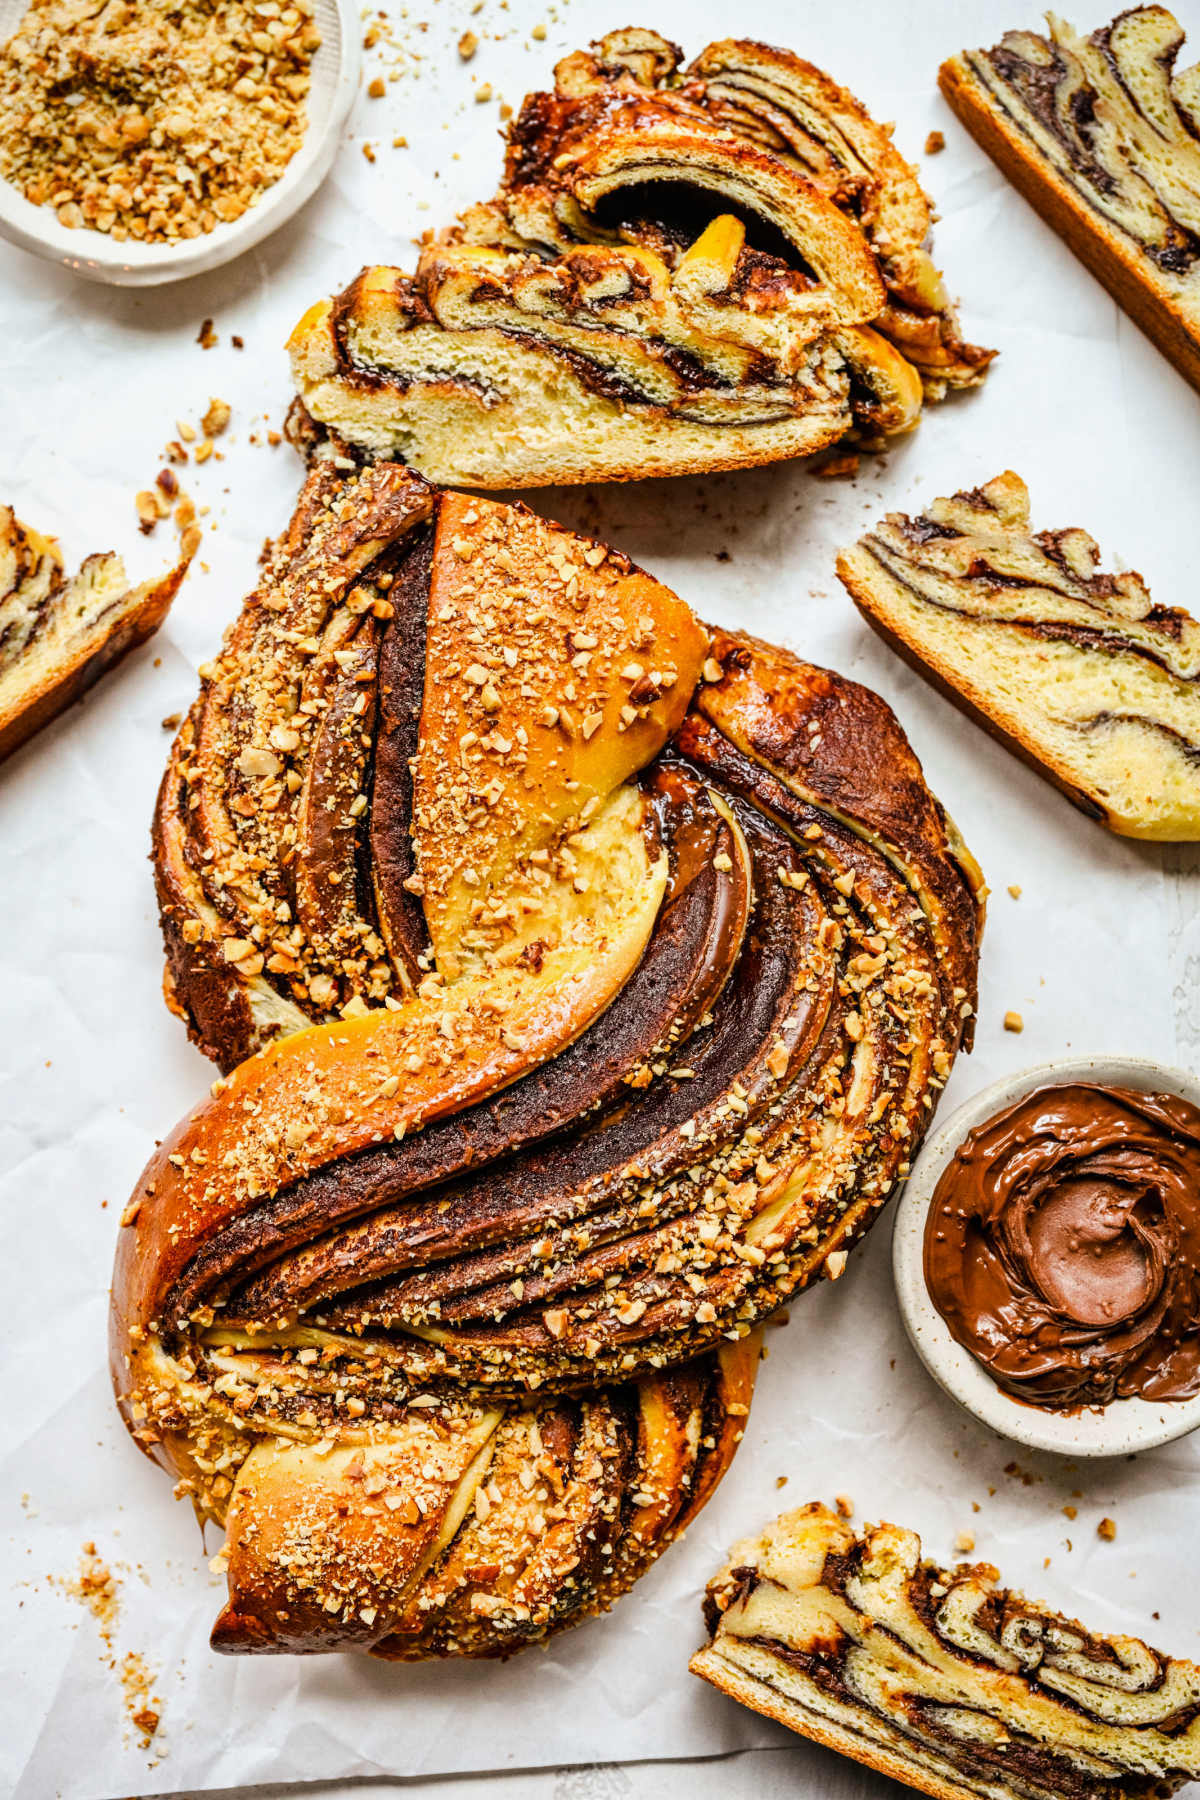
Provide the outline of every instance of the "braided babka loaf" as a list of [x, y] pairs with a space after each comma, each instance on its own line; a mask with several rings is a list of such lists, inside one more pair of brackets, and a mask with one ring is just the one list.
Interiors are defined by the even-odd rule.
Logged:
[[979, 873], [942, 815], [890, 710], [871, 692], [758, 641], [702, 628], [679, 599], [615, 552], [511, 506], [434, 490], [401, 466], [378, 463], [346, 479], [321, 463], [180, 732], [160, 798], [155, 845], [172, 1002], [228, 1076], [152, 1158], [125, 1216], [114, 1285], [113, 1364], [122, 1408], [139, 1441], [228, 1532], [230, 1600], [213, 1639], [224, 1650], [368, 1648], [390, 1656], [505, 1653], [611, 1601], [695, 1511], [730, 1459], [750, 1397], [758, 1322], [820, 1274], [836, 1275], [912, 1157], [972, 1016], [981, 907]]
[[1098, 546], [1081, 528], [1031, 533], [1027, 487], [1011, 470], [978, 488], [936, 501], [917, 519], [891, 513], [838, 560], [838, 574], [869, 623], [924, 676], [1083, 810], [1121, 835], [1168, 841], [1200, 840], [1200, 624], [1182, 610], [1156, 605], [1138, 573], [1100, 573]]
[[75, 576], [66, 578], [58, 543], [20, 522], [9, 507], [0, 505], [0, 760], [6, 757], [88, 690], [104, 673], [161, 626], [186, 572], [186, 560], [157, 580], [130, 588], [121, 557], [111, 553], [88, 556]]
[[509, 130], [504, 180], [497, 196], [424, 245], [413, 277], [394, 267], [367, 268], [339, 298], [314, 305], [295, 329], [289, 345], [301, 407], [343, 447], [399, 458], [434, 481], [487, 488], [632, 478], [747, 466], [817, 451], [855, 429], [871, 441], [910, 429], [926, 396], [979, 383], [992, 354], [962, 342], [945, 286], [926, 249], [931, 211], [914, 171], [855, 98], [790, 52], [736, 39], [711, 44], [683, 71], [680, 51], [653, 31], [619, 30], [557, 65], [555, 91], [529, 95]]
[[1194, 386], [1200, 388], [1200, 66], [1174, 72], [1184, 41], [1184, 29], [1164, 6], [1132, 6], [1086, 38], [1049, 13], [1047, 36], [1012, 30], [991, 50], [965, 51], [944, 63], [938, 79], [948, 101], [984, 149], [1067, 244]]
[[825, 1507], [815, 1504], [779, 1517], [762, 1535], [734, 1545], [727, 1565], [709, 1586], [705, 1614], [712, 1641], [692, 1658], [691, 1669], [730, 1696], [802, 1734], [937, 1800], [1118, 1800], [1170, 1795], [1200, 1774], [1200, 1665], [1157, 1652], [1131, 1636], [1102, 1637], [1000, 1585], [998, 1571], [986, 1564], [944, 1570], [923, 1559], [916, 1534], [885, 1523], [858, 1535]]

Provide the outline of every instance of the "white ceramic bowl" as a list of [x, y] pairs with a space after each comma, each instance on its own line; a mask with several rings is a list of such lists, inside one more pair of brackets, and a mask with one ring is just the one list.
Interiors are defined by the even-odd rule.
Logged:
[[[315, 19], [323, 41], [313, 60], [306, 137], [282, 176], [242, 217], [199, 237], [168, 244], [117, 243], [109, 235], [87, 228], [70, 229], [61, 225], [50, 205], [35, 206], [10, 182], [0, 179], [0, 234], [29, 252], [60, 264], [89, 279], [120, 285], [155, 285], [188, 277], [223, 265], [279, 228], [313, 195], [333, 164], [343, 127], [356, 95], [361, 69], [361, 17], [354, 0], [315, 0]], [[0, 0], [0, 43], [7, 42], [28, 9], [28, 0]]]
[[1026, 1446], [1077, 1457], [1117, 1456], [1148, 1449], [1181, 1436], [1200, 1426], [1200, 1397], [1168, 1403], [1126, 1398], [1073, 1416], [1020, 1403], [1002, 1390], [968, 1351], [955, 1340], [928, 1294], [923, 1271], [924, 1232], [929, 1205], [942, 1171], [968, 1132], [1034, 1088], [1077, 1081], [1173, 1093], [1200, 1107], [1200, 1079], [1186, 1071], [1146, 1059], [1104, 1056], [1063, 1060], [1034, 1067], [994, 1083], [965, 1103], [929, 1138], [919, 1154], [896, 1212], [893, 1233], [893, 1270], [901, 1312], [910, 1340], [927, 1369], [947, 1392], [986, 1425]]

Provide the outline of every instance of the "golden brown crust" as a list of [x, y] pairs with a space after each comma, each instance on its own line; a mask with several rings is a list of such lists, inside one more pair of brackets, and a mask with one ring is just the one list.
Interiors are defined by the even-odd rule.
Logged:
[[[939, 85], [949, 104], [989, 156], [1124, 309], [1193, 386], [1200, 389], [1200, 340], [1196, 320], [1182, 311], [1177, 284], [1162, 274], [1148, 256], [1123, 232], [1106, 223], [1081, 192], [1047, 158], [1014, 119], [1007, 117], [974, 70], [967, 52], [948, 59], [939, 69]], [[1132, 14], [1154, 12], [1169, 19], [1163, 8], [1132, 9]]]
[[164, 576], [130, 589], [121, 560], [112, 554], [88, 557], [74, 577], [65, 578], [57, 544], [21, 524], [8, 507], [0, 507], [0, 761], [8, 756], [87, 691], [101, 676], [159, 629], [187, 570], [186, 560]]
[[[713, 1488], [741, 1432], [758, 1322], [810, 1281], [836, 1275], [908, 1164], [969, 1022], [982, 909], [891, 712], [864, 689], [752, 640], [704, 631], [678, 599], [611, 550], [493, 502], [435, 496], [394, 555], [372, 512], [412, 476], [379, 464], [346, 480], [315, 472], [271, 571], [205, 681], [222, 714], [185, 730], [187, 795], [160, 817], [160, 865], [176, 989], [221, 1026], [237, 1004], [264, 1016], [259, 982], [294, 1013], [160, 1147], [127, 1210], [114, 1275], [112, 1361], [121, 1407], [137, 1438], [229, 1532], [231, 1598], [216, 1638], [227, 1649], [365, 1647], [387, 1655], [499, 1653], [566, 1623], [623, 1590]], [[362, 908], [420, 901], [428, 937], [402, 919], [398, 954], [380, 934], [378, 993], [359, 991], [330, 1015], [301, 941], [271, 987], [246, 914], [220, 913], [211, 938], [237, 931], [223, 974], [191, 951], [208, 940], [202, 907], [244, 905], [243, 828], [275, 920], [310, 866], [329, 868], [329, 834], [277, 829], [287, 789], [312, 787], [295, 696], [314, 689], [295, 620], [311, 582], [329, 602], [307, 629], [344, 649], [352, 597], [380, 593], [379, 559], [394, 576], [368, 667], [352, 648], [340, 664], [364, 696], [352, 718], [374, 774], [341, 847]], [[331, 599], [325, 537], [348, 521], [379, 549]], [[219, 812], [231, 761], [279, 786], [275, 806]], [[209, 861], [168, 840], [195, 815], [211, 833]], [[268, 664], [293, 711], [281, 722], [260, 692]], [[386, 961], [417, 946], [413, 984]], [[400, 1498], [427, 1467], [424, 1511]], [[187, 888], [198, 861], [210, 888]]]
[[1000, 1585], [998, 1571], [985, 1564], [942, 1569], [923, 1559], [916, 1534], [884, 1523], [857, 1535], [837, 1516], [815, 1503], [778, 1519], [757, 1538], [741, 1540], [709, 1587], [704, 1612], [712, 1640], [692, 1658], [691, 1670], [739, 1701], [824, 1745], [938, 1800], [1124, 1800], [1171, 1793], [1200, 1771], [1200, 1666], [1156, 1652], [1132, 1636], [1104, 1638]]

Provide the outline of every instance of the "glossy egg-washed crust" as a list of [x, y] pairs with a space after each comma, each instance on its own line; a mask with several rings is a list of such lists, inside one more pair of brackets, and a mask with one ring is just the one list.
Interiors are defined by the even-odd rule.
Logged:
[[779, 1518], [758, 1537], [739, 1542], [708, 1589], [704, 1614], [711, 1641], [692, 1658], [692, 1671], [735, 1699], [827, 1747], [937, 1800], [1134, 1800], [1169, 1796], [1200, 1773], [1200, 1665], [1154, 1650], [1132, 1635], [1102, 1636], [999, 1584], [999, 1571], [985, 1563], [944, 1569], [923, 1558], [916, 1534], [887, 1523], [856, 1532], [816, 1502]]
[[967, 50], [947, 60], [938, 74], [942, 92], [970, 132], [1025, 197], [1195, 388], [1200, 389], [1200, 74], [1195, 66], [1175, 72], [1184, 41], [1184, 29], [1164, 6], [1131, 7], [1085, 38], [1051, 14], [1047, 36], [1020, 30], [1008, 32], [992, 49]]
[[700, 627], [680, 600], [617, 553], [510, 506], [433, 491], [407, 470], [379, 463], [346, 479], [320, 466], [181, 731], [160, 799], [155, 850], [173, 998], [203, 1048], [232, 1072], [154, 1155], [124, 1216], [114, 1285], [113, 1368], [123, 1412], [138, 1440], [228, 1532], [230, 1602], [213, 1638], [221, 1649], [371, 1648], [387, 1655], [503, 1653], [610, 1602], [693, 1512], [730, 1458], [750, 1394], [758, 1322], [821, 1274], [834, 1275], [908, 1167], [972, 1017], [982, 900], [978, 872], [930, 793], [893, 714], [869, 691], [756, 640]]
[[792, 52], [733, 38], [711, 44], [685, 69], [679, 49], [653, 32], [628, 28], [557, 64], [554, 90], [529, 95], [509, 129], [504, 178], [498, 194], [425, 243], [415, 272], [368, 267], [342, 295], [311, 307], [289, 340], [301, 406], [340, 446], [400, 458], [435, 481], [486, 487], [641, 477], [753, 465], [819, 450], [854, 430], [873, 442], [913, 427], [924, 400], [980, 382], [993, 353], [963, 343], [946, 288], [926, 249], [931, 211], [915, 172], [855, 97]]
[[0, 506], [0, 760], [4, 759], [81, 696], [109, 669], [154, 633], [163, 622], [187, 570], [186, 559], [165, 575], [137, 586], [130, 586], [121, 557], [111, 553], [90, 555], [74, 576], [66, 577], [58, 543], [19, 521], [8, 506]]

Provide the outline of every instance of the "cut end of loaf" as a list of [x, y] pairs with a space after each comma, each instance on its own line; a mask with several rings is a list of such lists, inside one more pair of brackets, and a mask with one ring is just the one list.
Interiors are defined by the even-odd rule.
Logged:
[[1103, 573], [1096, 544], [1083, 529], [1032, 532], [1025, 484], [1010, 471], [978, 488], [935, 502], [917, 518], [892, 513], [838, 559], [839, 577], [870, 624], [928, 680], [1083, 809], [1118, 834], [1164, 842], [1200, 839], [1200, 625], [1183, 611], [1154, 604], [1140, 575]]

